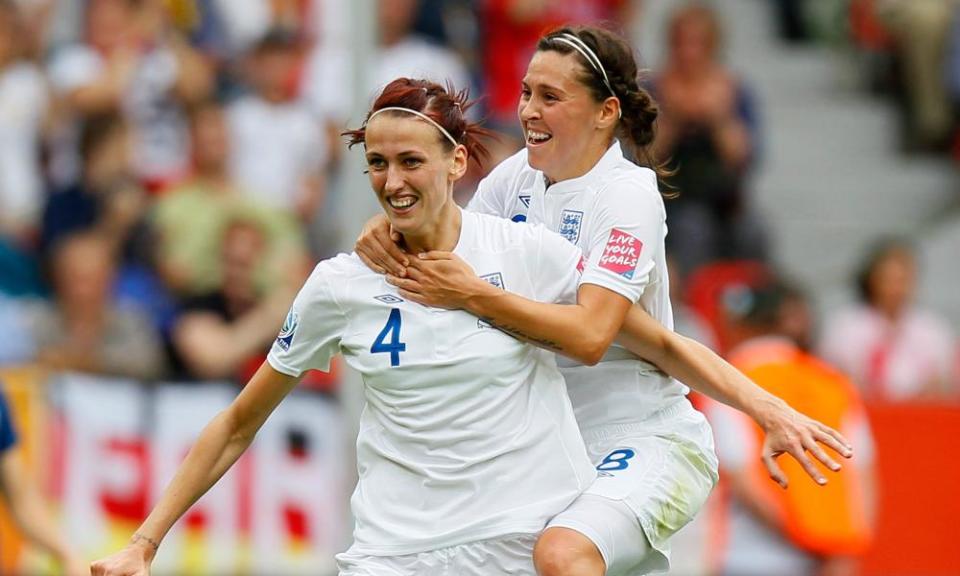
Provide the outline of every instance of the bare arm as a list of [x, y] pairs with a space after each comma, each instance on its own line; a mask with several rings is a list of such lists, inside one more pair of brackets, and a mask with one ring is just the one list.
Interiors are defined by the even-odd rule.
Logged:
[[70, 549], [60, 534], [47, 509], [35, 484], [31, 482], [27, 471], [13, 451], [8, 451], [0, 456], [0, 491], [16, 525], [28, 540], [53, 556], [61, 563], [66, 574], [77, 576], [85, 572], [83, 565]]
[[420, 303], [439, 307], [463, 309], [522, 339], [571, 357], [589, 365], [596, 364], [602, 357], [616, 336], [631, 304], [626, 298], [608, 289], [596, 285], [586, 284], [579, 287], [576, 304], [568, 305], [537, 302], [502, 290], [477, 277], [473, 270], [463, 261], [450, 253], [432, 252], [411, 260], [406, 279], [388, 275], [388, 281], [400, 288], [401, 295]]
[[841, 467], [825, 452], [818, 442], [847, 458], [853, 456], [850, 444], [840, 433], [794, 410], [782, 400], [757, 385], [738, 370], [702, 344], [668, 330], [639, 307], [634, 306], [626, 316], [618, 341], [628, 349], [694, 389], [750, 416], [764, 431], [763, 461], [771, 477], [783, 487], [787, 487], [787, 478], [774, 460], [781, 454], [788, 453], [797, 460], [811, 477], [821, 485], [828, 481], [804, 452], [810, 452], [818, 460], [834, 471]]
[[93, 563], [90, 572], [95, 576], [128, 576], [149, 574], [149, 567], [163, 538], [176, 521], [223, 476], [252, 442], [256, 433], [283, 398], [295, 387], [299, 379], [278, 372], [265, 362], [230, 406], [214, 418], [205, 428], [154, 508], [126, 547], [118, 553]]

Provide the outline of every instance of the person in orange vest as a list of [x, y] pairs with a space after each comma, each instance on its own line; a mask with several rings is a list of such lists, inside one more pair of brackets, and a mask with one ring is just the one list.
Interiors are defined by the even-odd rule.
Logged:
[[830, 483], [821, 486], [810, 480], [801, 468], [785, 460], [781, 464], [788, 480], [788, 489], [783, 489], [771, 480], [761, 461], [754, 457], [763, 441], [760, 429], [741, 414], [713, 401], [704, 408], [714, 430], [720, 465], [721, 484], [713, 521], [713, 565], [718, 573], [733, 575], [845, 576], [857, 573], [857, 559], [870, 544], [875, 513], [875, 476], [873, 468], [873, 444], [865, 409], [854, 385], [845, 376], [809, 353], [810, 313], [802, 292], [774, 281], [754, 288], [739, 287], [726, 295], [725, 304], [735, 319], [734, 344], [727, 359], [756, 383], [806, 415], [834, 427], [852, 441], [856, 456], [839, 474], [825, 471]]

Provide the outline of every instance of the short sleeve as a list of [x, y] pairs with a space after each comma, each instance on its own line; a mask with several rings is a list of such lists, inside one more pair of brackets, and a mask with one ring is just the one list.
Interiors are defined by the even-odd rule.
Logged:
[[346, 318], [335, 297], [333, 288], [337, 275], [328, 261], [320, 263], [295, 298], [282, 327], [268, 355], [268, 362], [276, 371], [295, 377], [310, 369], [328, 371], [331, 358], [339, 351], [340, 341], [347, 324]]
[[0, 454], [4, 453], [14, 446], [17, 440], [8, 404], [5, 395], [0, 388]]
[[483, 214], [504, 218], [508, 217], [505, 212], [503, 196], [507, 194], [507, 187], [501, 183], [502, 179], [494, 178], [495, 174], [492, 173], [480, 181], [476, 191], [471, 199], [466, 206], [466, 210], [474, 213]]
[[541, 225], [529, 226], [535, 237], [538, 253], [532, 273], [535, 294], [534, 299], [541, 302], [564, 304], [571, 304], [576, 302], [577, 293], [583, 262], [581, 250], [561, 236]]
[[510, 218], [514, 215], [510, 213], [510, 201], [517, 192], [514, 185], [519, 171], [527, 165], [525, 151], [521, 151], [500, 163], [485, 177], [479, 182], [476, 192], [466, 207], [470, 212], [495, 216], [502, 218]]
[[620, 178], [610, 183], [598, 196], [594, 209], [594, 215], [584, 247], [587, 257], [585, 268], [581, 282], [599, 285], [620, 294], [635, 304], [641, 297], [656, 263], [656, 256], [662, 247], [665, 230], [665, 212], [662, 201], [654, 183]]

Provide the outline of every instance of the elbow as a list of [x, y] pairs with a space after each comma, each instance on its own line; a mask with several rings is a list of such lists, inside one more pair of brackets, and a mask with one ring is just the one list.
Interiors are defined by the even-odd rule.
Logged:
[[606, 353], [613, 339], [601, 338], [593, 338], [581, 342], [574, 351], [574, 357], [584, 365], [591, 366], [597, 365]]

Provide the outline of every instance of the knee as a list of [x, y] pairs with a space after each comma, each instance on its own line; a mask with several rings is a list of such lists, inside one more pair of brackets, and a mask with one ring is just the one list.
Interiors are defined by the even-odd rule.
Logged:
[[565, 528], [549, 528], [539, 538], [534, 549], [534, 562], [539, 576], [603, 576], [605, 572], [605, 563], [602, 556], [594, 543], [582, 534], [573, 530]]

